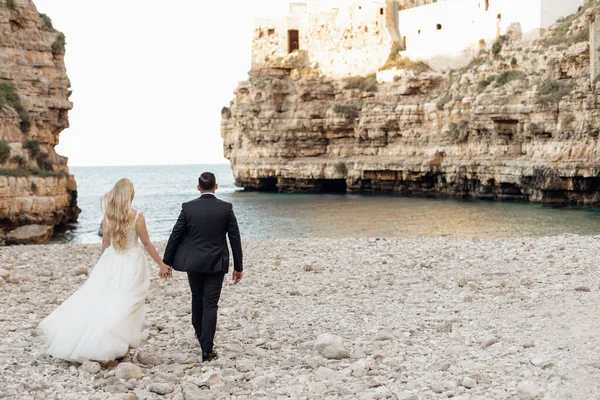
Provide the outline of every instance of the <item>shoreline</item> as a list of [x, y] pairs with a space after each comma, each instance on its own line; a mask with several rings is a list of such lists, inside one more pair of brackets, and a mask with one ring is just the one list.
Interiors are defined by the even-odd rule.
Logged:
[[[227, 278], [221, 298], [216, 346], [221, 358], [204, 366], [196, 363], [199, 352], [190, 321], [190, 296], [185, 275], [175, 272], [173, 281], [164, 282], [154, 278], [147, 299], [147, 342], [129, 353], [131, 361], [142, 369], [143, 378], [124, 381], [115, 377], [116, 362], [102, 365], [99, 372], [43, 355], [44, 348], [35, 328], [42, 319], [84, 282], [100, 251], [99, 244], [56, 244], [0, 248], [0, 264], [10, 275], [0, 283], [0, 333], [0, 397], [63, 399], [256, 398], [286, 396], [293, 398], [432, 399], [451, 397], [465, 400], [515, 398], [593, 398], [600, 391], [599, 356], [600, 315], [594, 306], [600, 301], [597, 255], [600, 251], [600, 236], [562, 235], [538, 238], [472, 239], [417, 237], [385, 239], [245, 239], [245, 275], [242, 283], [233, 287]], [[324, 332], [340, 336], [350, 358], [326, 359], [314, 347], [315, 339]], [[163, 252], [164, 242], [156, 245]], [[166, 397], [157, 394], [164, 389]]]

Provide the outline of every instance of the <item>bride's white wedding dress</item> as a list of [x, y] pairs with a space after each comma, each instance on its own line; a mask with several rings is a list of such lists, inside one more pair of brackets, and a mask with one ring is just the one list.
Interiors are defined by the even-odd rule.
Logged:
[[150, 278], [149, 265], [143, 250], [140, 246], [135, 226], [139, 214], [139, 210], [135, 217], [133, 230], [128, 234], [127, 250], [118, 251], [112, 245], [104, 251], [84, 285], [65, 301], [39, 325], [49, 345], [48, 354], [61, 359], [80, 362], [89, 360], [104, 361], [114, 360], [127, 354], [129, 347], [137, 347], [140, 343], [145, 311], [145, 298], [149, 288]]

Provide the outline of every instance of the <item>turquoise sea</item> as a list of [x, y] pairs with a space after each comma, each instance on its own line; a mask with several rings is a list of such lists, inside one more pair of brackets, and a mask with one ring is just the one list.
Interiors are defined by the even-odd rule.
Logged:
[[134, 207], [143, 211], [146, 218], [151, 239], [155, 241], [166, 241], [181, 208], [181, 203], [193, 199], [199, 195], [196, 189], [198, 175], [205, 171], [215, 172], [220, 187], [216, 195], [224, 200], [233, 203], [243, 237], [250, 238], [368, 237], [436, 236], [481, 238], [488, 237], [540, 236], [564, 234], [600, 235], [600, 208], [556, 207], [516, 202], [496, 202], [480, 200], [438, 199], [404, 197], [381, 195], [313, 194], [287, 194], [246, 192], [234, 186], [234, 180], [229, 165], [216, 165], [92, 167], [72, 167], [71, 171], [76, 177], [79, 192], [78, 203], [82, 211], [79, 222], [54, 238], [54, 242], [95, 243], [101, 240], [97, 233], [102, 216], [99, 197], [109, 190], [118, 179], [126, 177], [133, 181], [136, 191]]

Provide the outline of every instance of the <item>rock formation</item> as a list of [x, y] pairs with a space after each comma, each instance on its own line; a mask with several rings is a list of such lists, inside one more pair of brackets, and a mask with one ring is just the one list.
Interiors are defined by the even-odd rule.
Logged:
[[277, 190], [286, 192], [348, 191], [353, 193], [380, 192], [403, 194], [452, 196], [497, 199], [516, 199], [547, 203], [600, 204], [600, 86], [597, 79], [590, 83], [590, 54], [600, 43], [595, 33], [589, 39], [589, 24], [599, 10], [598, 1], [588, 2], [578, 14], [564, 19], [534, 42], [523, 41], [517, 25], [461, 70], [435, 72], [422, 63], [412, 62], [392, 54], [386, 65], [375, 75], [342, 80], [327, 79], [318, 68], [296, 68], [292, 65], [250, 72], [250, 80], [240, 83], [230, 106], [222, 109], [222, 132], [225, 155], [231, 162], [237, 185], [254, 190]]
[[76, 220], [79, 212], [76, 203], [77, 192], [74, 177], [68, 174], [67, 159], [57, 154], [53, 148], [58, 144], [60, 132], [69, 126], [68, 112], [73, 106], [68, 99], [70, 92], [70, 84], [64, 64], [65, 36], [53, 28], [50, 18], [38, 12], [31, 0], [1, 0], [0, 5], [0, 113], [0, 243], [2, 230], [7, 231], [22, 225], [40, 224], [52, 227]]

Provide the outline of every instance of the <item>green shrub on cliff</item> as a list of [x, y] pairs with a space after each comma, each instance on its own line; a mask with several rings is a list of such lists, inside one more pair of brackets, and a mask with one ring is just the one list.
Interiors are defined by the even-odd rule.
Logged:
[[522, 79], [526, 77], [526, 75], [523, 71], [517, 70], [512, 70], [510, 71], [506, 71], [501, 74], [496, 80], [496, 81], [500, 87], [511, 81], [518, 80]]
[[401, 69], [407, 69], [415, 71], [416, 74], [430, 70], [430, 68], [428, 64], [421, 60], [415, 61], [410, 60], [410, 59], [399, 54], [397, 48], [391, 52], [386, 62], [379, 70], [387, 70], [395, 68], [400, 70]]
[[498, 78], [496, 75], [491, 75], [480, 81], [479, 82], [478, 84], [481, 89], [483, 89], [490, 85], [493, 82]]
[[349, 119], [354, 119], [358, 116], [359, 112], [359, 110], [357, 106], [351, 104], [345, 105], [336, 104], [333, 109], [334, 112], [340, 114]]
[[550, 35], [541, 39], [540, 43], [547, 46], [564, 44], [568, 45], [589, 40], [589, 26], [587, 26], [580, 32], [574, 35], [567, 35], [575, 19], [581, 16], [588, 9], [597, 3], [593, 1], [589, 1], [581, 7], [577, 12], [569, 16], [558, 19], [555, 26], [551, 27], [551, 31]]
[[0, 163], [3, 163], [8, 160], [10, 153], [11, 149], [7, 140], [0, 140]]
[[537, 88], [536, 93], [536, 102], [540, 104], [558, 104], [563, 97], [570, 93], [572, 89], [572, 85], [567, 83], [563, 83], [553, 80], [546, 80], [541, 83]]
[[16, 89], [14, 85], [9, 83], [3, 82], [0, 85], [0, 106], [9, 106], [18, 111], [23, 110], [21, 103], [20, 98]]
[[364, 77], [360, 76], [349, 77], [345, 79], [346, 85], [345, 83], [344, 89], [358, 89], [362, 91], [372, 92], [373, 91], [377, 91], [377, 80], [375, 74], [370, 74]]
[[28, 113], [24, 111], [20, 111], [19, 115], [21, 119], [20, 128], [23, 133], [26, 133], [30, 131], [31, 127], [32, 124], [31, 119]]
[[40, 151], [40, 144], [38, 140], [34, 139], [32, 140], [28, 140], [25, 144], [25, 148], [29, 150], [32, 157], [36, 157], [37, 155]]
[[39, 13], [40, 17], [44, 23], [47, 28], [51, 30], [53, 29], [53, 26], [51, 18], [47, 15], [42, 13]]
[[21, 120], [20, 128], [23, 133], [27, 133], [31, 126], [31, 120], [29, 115], [22, 106], [20, 98], [15, 86], [9, 83], [4, 82], [0, 84], [0, 107], [8, 106], [12, 108], [19, 113], [19, 116]]
[[30, 175], [27, 170], [21, 169], [14, 169], [0, 168], [0, 176], [5, 176], [22, 177]]
[[10, 168], [12, 169], [4, 168], [0, 168], [0, 176], [12, 176], [16, 177], [37, 176], [44, 178], [51, 177], [64, 177], [68, 176], [68, 173], [61, 171], [48, 171], [37, 168]]
[[13, 157], [13, 161], [20, 165], [21, 166], [25, 165], [27, 161], [26, 160], [23, 156], [19, 155], [17, 155]]
[[506, 42], [507, 38], [505, 35], [500, 35], [497, 39], [492, 46], [492, 52], [494, 56], [498, 56], [500, 53], [505, 42]]
[[60, 54], [64, 54], [65, 52], [66, 38], [64, 34], [60, 33], [57, 37], [53, 43], [51, 47], [52, 49], [52, 53], [55, 55]]

